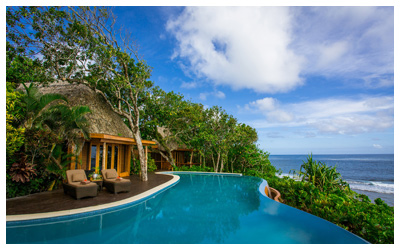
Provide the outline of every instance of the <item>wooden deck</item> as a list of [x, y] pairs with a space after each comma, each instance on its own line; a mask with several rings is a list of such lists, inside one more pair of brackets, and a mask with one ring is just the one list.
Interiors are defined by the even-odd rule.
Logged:
[[167, 182], [173, 178], [171, 176], [160, 174], [149, 173], [147, 182], [140, 181], [139, 176], [130, 176], [131, 182], [132, 184], [130, 193], [120, 193], [115, 195], [109, 192], [105, 189], [98, 193], [98, 196], [91, 198], [90, 197], [77, 200], [68, 195], [65, 195], [62, 189], [46, 192], [28, 195], [29, 196], [18, 197], [6, 200], [6, 215], [18, 215], [51, 212], [81, 208], [99, 205], [122, 200], [137, 195], [153, 188]]

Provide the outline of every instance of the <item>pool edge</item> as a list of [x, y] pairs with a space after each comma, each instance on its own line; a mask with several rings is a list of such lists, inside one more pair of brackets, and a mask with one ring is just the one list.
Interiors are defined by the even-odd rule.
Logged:
[[6, 222], [20, 221], [29, 220], [41, 219], [65, 216], [72, 215], [89, 212], [116, 207], [137, 201], [141, 200], [165, 189], [175, 184], [179, 181], [180, 177], [176, 175], [170, 173], [156, 172], [156, 174], [161, 174], [168, 175], [173, 177], [172, 179], [162, 184], [144, 192], [140, 194], [118, 201], [99, 205], [82, 208], [74, 209], [43, 213], [30, 214], [16, 215], [10, 215], [6, 216]]
[[196, 174], [202, 174], [215, 175], [219, 175], [236, 176], [243, 176], [243, 174], [241, 173], [228, 173], [212, 172], [194, 171], [160, 171], [155, 173], [164, 174], [174, 174], [172, 173], [181, 174], [191, 174], [189, 173]]

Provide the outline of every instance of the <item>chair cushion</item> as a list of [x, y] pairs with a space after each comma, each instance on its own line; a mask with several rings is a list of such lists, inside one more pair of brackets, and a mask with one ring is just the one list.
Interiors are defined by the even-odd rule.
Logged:
[[98, 186], [96, 185], [98, 184], [96, 184], [92, 182], [91, 182], [87, 184], [83, 184], [80, 182], [74, 182], [70, 184], [67, 185], [69, 185], [77, 188], [80, 187], [78, 188], [83, 188], [92, 187], [94, 185]]
[[118, 177], [118, 175], [116, 171], [108, 171], [106, 175], [107, 179], [114, 179]]
[[72, 181], [75, 182], [79, 182], [84, 181], [85, 177], [83, 173], [76, 173], [72, 175]]

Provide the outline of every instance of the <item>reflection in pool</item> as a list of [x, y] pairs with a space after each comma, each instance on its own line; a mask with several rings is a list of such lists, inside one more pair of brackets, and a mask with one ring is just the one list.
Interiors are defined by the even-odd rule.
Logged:
[[365, 243], [367, 242], [331, 223], [301, 211], [276, 202], [261, 194], [258, 189], [263, 180], [259, 178], [246, 176], [233, 176], [206, 174], [179, 174], [181, 178], [178, 184], [142, 202], [101, 212], [93, 212], [78, 216], [69, 216], [31, 221], [7, 222], [7, 243]]

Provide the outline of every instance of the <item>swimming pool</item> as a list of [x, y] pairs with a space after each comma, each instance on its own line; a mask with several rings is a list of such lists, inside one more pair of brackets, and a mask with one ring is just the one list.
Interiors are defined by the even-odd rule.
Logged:
[[104, 243], [109, 244], [120, 243], [258, 243], [367, 243], [363, 239], [329, 222], [304, 212], [271, 200], [259, 191], [261, 185], [265, 185], [265, 181], [256, 177], [228, 175], [175, 173], [180, 176], [180, 181], [175, 186], [139, 202], [102, 211], [92, 212], [78, 215], [36, 220], [11, 222], [6, 223], [7, 243]]

